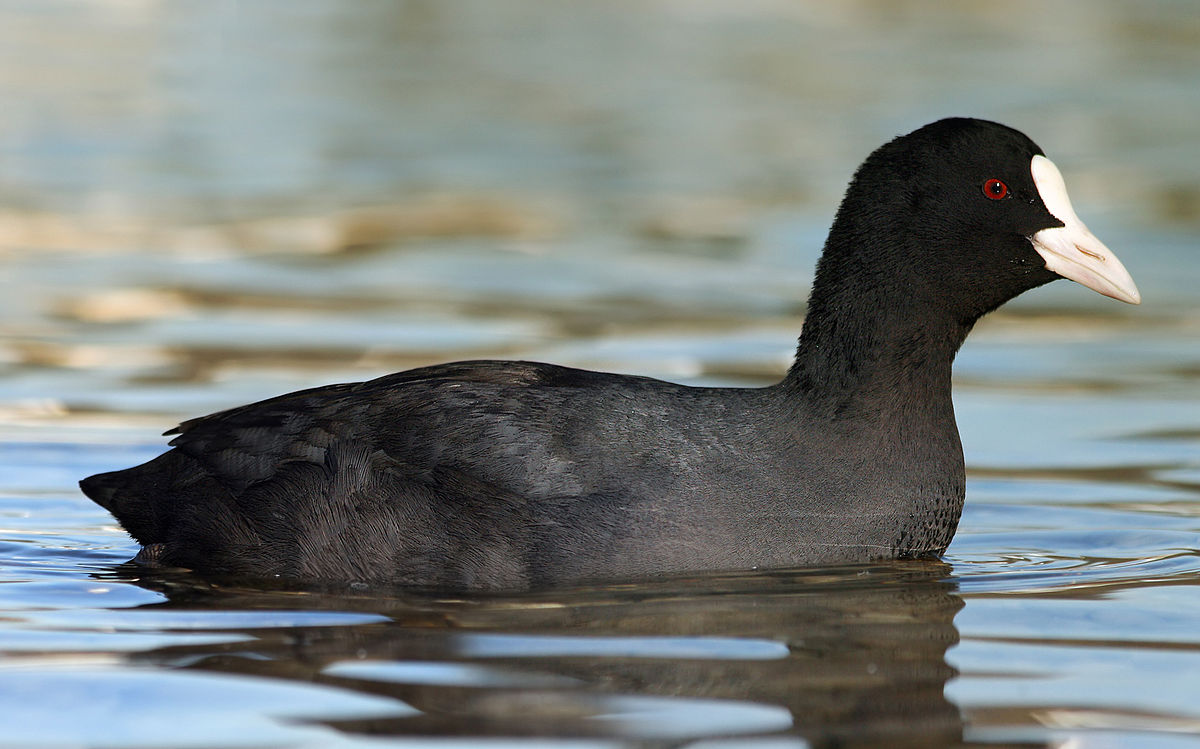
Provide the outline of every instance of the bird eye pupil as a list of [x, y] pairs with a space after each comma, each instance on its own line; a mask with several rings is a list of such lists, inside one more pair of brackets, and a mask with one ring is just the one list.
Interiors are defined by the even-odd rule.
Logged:
[[1008, 188], [1006, 184], [998, 179], [993, 178], [988, 180], [984, 183], [983, 190], [985, 195], [989, 198], [995, 200], [1000, 200], [1007, 196], [1008, 192]]

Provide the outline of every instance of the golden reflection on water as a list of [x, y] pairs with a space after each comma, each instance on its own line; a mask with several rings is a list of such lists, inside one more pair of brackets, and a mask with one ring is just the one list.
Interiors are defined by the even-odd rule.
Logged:
[[544, 210], [506, 198], [468, 195], [428, 194], [403, 203], [352, 208], [316, 215], [267, 216], [212, 224], [175, 225], [145, 217], [107, 217], [23, 211], [0, 212], [0, 247], [12, 250], [65, 249], [84, 252], [123, 251], [150, 246], [164, 252], [227, 252], [307, 254], [332, 254], [420, 239], [458, 237], [480, 237], [543, 240], [553, 237], [558, 230], [556, 220]]

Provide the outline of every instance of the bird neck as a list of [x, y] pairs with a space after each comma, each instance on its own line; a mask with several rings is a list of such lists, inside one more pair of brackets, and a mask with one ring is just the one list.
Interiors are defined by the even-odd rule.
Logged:
[[794, 363], [782, 384], [803, 394], [805, 400], [834, 416], [873, 414], [889, 418], [905, 412], [951, 409], [951, 371], [954, 358], [976, 320], [964, 319], [941, 307], [931, 294], [921, 294], [921, 289], [896, 283], [861, 286], [823, 282], [819, 274], [809, 304]]

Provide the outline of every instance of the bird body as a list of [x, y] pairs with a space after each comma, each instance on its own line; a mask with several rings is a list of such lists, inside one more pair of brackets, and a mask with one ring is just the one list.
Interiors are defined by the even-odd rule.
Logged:
[[[782, 567], [941, 555], [954, 535], [965, 496], [964, 462], [951, 400], [951, 365], [976, 319], [1025, 290], [1065, 275], [1135, 304], [1138, 293], [1118, 260], [1074, 217], [1056, 168], [1037, 177], [1042, 150], [1018, 132], [992, 122], [941, 120], [884, 146], [867, 159], [851, 183], [822, 254], [794, 364], [781, 382], [765, 388], [707, 388], [529, 362], [458, 362], [294, 393], [185, 422], [173, 432], [172, 449], [144, 465], [83, 480], [84, 492], [112, 512], [144, 547], [140, 560], [213, 572], [470, 589], [525, 588], [683, 572]], [[1080, 247], [1082, 261], [1064, 253]]]

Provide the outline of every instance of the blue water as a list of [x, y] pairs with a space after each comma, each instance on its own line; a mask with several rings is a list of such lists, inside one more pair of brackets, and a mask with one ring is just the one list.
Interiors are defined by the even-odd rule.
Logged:
[[[655, 746], [669, 747], [933, 746], [1200, 747], [1200, 275], [1200, 18], [1188, 2], [1090, 2], [981, 4], [612, 3], [555, 6], [537, 2], [291, 3], [14, 2], [0, 5], [0, 257], [6, 277], [0, 315], [0, 747]], [[1128, 266], [1146, 301], [1129, 308], [1063, 281], [1031, 293], [980, 323], [956, 362], [955, 404], [968, 464], [968, 504], [944, 562], [698, 576], [524, 595], [451, 597], [369, 589], [352, 594], [230, 586], [176, 571], [147, 572], [123, 564], [137, 549], [109, 516], [77, 492], [78, 478], [152, 458], [179, 419], [303, 387], [466, 357], [522, 358], [645, 374], [688, 383], [767, 384], [786, 368], [815, 261], [842, 188], [863, 156], [888, 137], [949, 113], [992, 117], [1026, 130], [1062, 168], [1078, 212]]]

